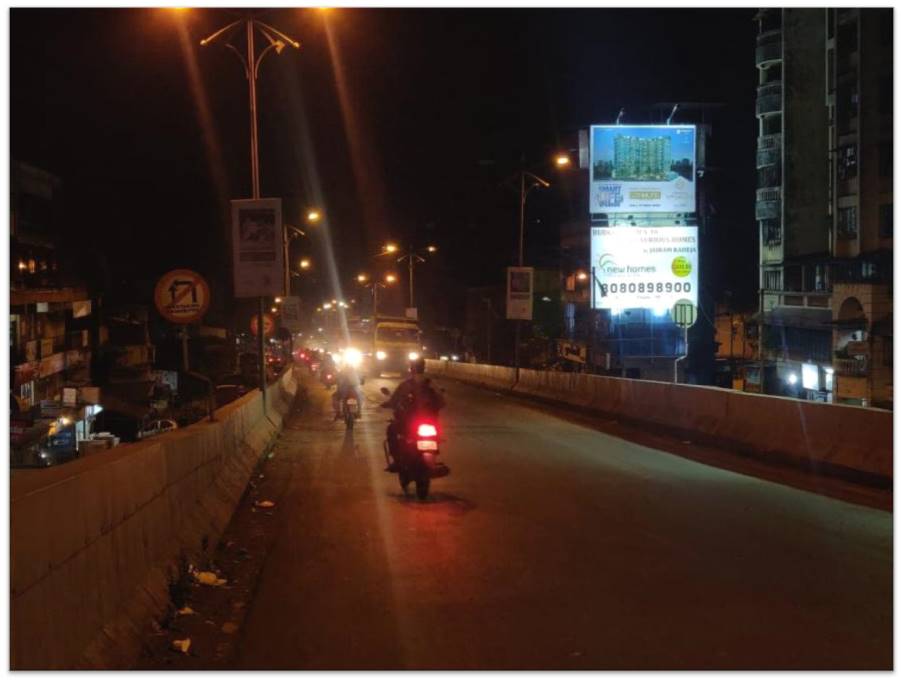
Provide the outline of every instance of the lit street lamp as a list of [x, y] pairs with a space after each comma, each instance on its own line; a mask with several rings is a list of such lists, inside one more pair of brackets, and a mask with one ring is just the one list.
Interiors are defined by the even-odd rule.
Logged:
[[302, 270], [305, 270], [310, 268], [311, 266], [311, 262], [308, 258], [304, 258], [300, 260], [299, 265]]
[[358, 275], [357, 280], [363, 287], [370, 289], [372, 294], [373, 306], [373, 310], [372, 315], [374, 320], [376, 319], [378, 310], [378, 288], [385, 288], [395, 282], [398, 278], [393, 274], [390, 273], [385, 275], [385, 284], [375, 280], [369, 283], [366, 283], [369, 279], [368, 275], [364, 274]]

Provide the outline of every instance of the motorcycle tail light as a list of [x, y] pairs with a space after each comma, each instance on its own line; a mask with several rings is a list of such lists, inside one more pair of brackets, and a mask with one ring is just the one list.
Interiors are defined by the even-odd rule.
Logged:
[[437, 437], [437, 430], [434, 424], [424, 423], [418, 426], [417, 431], [417, 436], [423, 438], [433, 437]]

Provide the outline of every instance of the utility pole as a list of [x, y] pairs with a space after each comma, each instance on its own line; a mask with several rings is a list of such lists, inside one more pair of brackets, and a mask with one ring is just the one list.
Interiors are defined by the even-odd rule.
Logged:
[[[250, 140], [250, 151], [252, 190], [252, 199], [260, 199], [260, 191], [257, 110], [256, 79], [260, 64], [269, 51], [273, 49], [279, 54], [287, 43], [296, 49], [300, 49], [300, 44], [276, 29], [255, 19], [252, 13], [248, 12], [243, 20], [238, 20], [217, 31], [200, 42], [201, 46], [207, 45], [224, 33], [244, 22], [246, 31], [246, 56], [242, 57], [241, 53], [229, 43], [225, 43], [238, 57], [243, 64], [249, 87]], [[258, 360], [260, 387], [263, 398], [264, 412], [266, 407], [266, 377], [264, 353], [264, 296], [259, 296], [258, 301], [257, 330], [258, 334]], [[254, 43], [254, 27], [259, 23], [261, 30], [270, 43], [257, 58]], [[286, 267], [284, 289], [289, 290], [287, 263]], [[287, 234], [283, 233], [283, 245], [287, 259], [287, 248], [284, 240]]]

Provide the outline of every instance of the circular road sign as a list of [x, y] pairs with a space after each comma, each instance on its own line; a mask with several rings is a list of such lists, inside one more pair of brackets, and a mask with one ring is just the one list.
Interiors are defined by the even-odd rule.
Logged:
[[[264, 336], [267, 336], [271, 335], [275, 327], [275, 321], [272, 315], [268, 313], [264, 313], [263, 318], [263, 324]], [[250, 326], [251, 332], [255, 337], [258, 333], [258, 315], [254, 314], [251, 318]]]
[[203, 277], [194, 271], [183, 269], [168, 271], [157, 283], [154, 296], [154, 302], [160, 314], [171, 322], [179, 324], [189, 324], [200, 320], [207, 311], [210, 301], [210, 290], [209, 286]]
[[697, 306], [687, 299], [679, 299], [673, 306], [671, 312], [674, 323], [681, 328], [689, 328], [697, 321]]

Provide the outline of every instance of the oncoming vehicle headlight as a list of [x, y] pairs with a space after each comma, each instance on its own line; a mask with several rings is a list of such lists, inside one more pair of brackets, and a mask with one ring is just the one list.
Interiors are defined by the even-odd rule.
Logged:
[[383, 351], [380, 350], [376, 352], [376, 356], [377, 360], [384, 360], [387, 358], [387, 354]]
[[416, 352], [410, 352], [408, 355], [408, 360], [413, 361], [419, 359], [420, 355]]
[[355, 348], [347, 348], [344, 352], [343, 356], [345, 364], [353, 368], [359, 367], [362, 362], [362, 353]]

